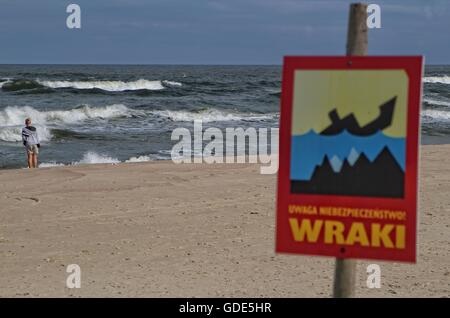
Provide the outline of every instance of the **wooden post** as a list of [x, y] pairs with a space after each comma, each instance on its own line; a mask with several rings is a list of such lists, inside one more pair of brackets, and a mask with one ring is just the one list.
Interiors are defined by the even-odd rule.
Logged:
[[368, 38], [367, 15], [367, 4], [360, 3], [350, 4], [349, 20], [347, 37], [346, 54], [349, 55], [367, 55], [368, 51]]
[[347, 259], [337, 258], [336, 261], [335, 267], [334, 282], [333, 297], [338, 298], [349, 298], [354, 297], [355, 293], [354, 291], [355, 287], [356, 269], [356, 261], [352, 259]]
[[[367, 15], [367, 4], [359, 3], [355, 3], [350, 5], [349, 21], [348, 26], [346, 53], [348, 55], [367, 55], [368, 51], [368, 38]], [[335, 266], [334, 282], [333, 297], [338, 298], [347, 298], [354, 297], [355, 293], [356, 265], [356, 260], [350, 259], [345, 259], [337, 258]]]

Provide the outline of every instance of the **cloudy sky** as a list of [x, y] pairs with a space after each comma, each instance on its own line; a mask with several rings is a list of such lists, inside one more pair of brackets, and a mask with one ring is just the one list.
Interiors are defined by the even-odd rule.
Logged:
[[[284, 55], [339, 55], [345, 52], [345, 40], [349, 3], [354, 1], [338, 0], [107, 0], [0, 0], [0, 63], [62, 63], [153, 64], [280, 64]], [[428, 64], [450, 64], [450, 0], [380, 0], [372, 2], [381, 5], [382, 28], [369, 31], [369, 54], [379, 55], [424, 54]], [[71, 2], [81, 6], [82, 29], [72, 30], [66, 27], [66, 8]]]

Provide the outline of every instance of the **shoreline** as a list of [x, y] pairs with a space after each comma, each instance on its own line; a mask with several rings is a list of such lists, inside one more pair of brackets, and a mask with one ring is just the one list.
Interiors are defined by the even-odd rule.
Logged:
[[[82, 163], [72, 164], [54, 163], [50, 162], [38, 163], [41, 164], [52, 164], [52, 166], [38, 167], [40, 169], [56, 168], [67, 167], [72, 167], [90, 165], [100, 165], [98, 164], [113, 165], [131, 164], [140, 163], [148, 163], [165, 162], [174, 161], [170, 158], [165, 159], [153, 159], [140, 161], [130, 162], [122, 161], [115, 163]], [[421, 142], [420, 147], [434, 146], [443, 145], [450, 145], [450, 136], [421, 136]], [[6, 167], [0, 168], [0, 171], [18, 170], [27, 169], [26, 164], [26, 160], [24, 159], [23, 167]], [[247, 162], [245, 164], [253, 164]]]
[[445, 145], [450, 144], [450, 136], [438, 136], [422, 135], [420, 139], [421, 145], [421, 146], [430, 145]]
[[[327, 297], [331, 295], [334, 259], [327, 257], [274, 254], [276, 175], [261, 175], [259, 164], [176, 164], [162, 160], [157, 162], [141, 162], [130, 165], [118, 164], [93, 164], [35, 169], [13, 169], [0, 172], [0, 285], [0, 297], [303, 297]], [[358, 260], [356, 297], [448, 297], [450, 293], [450, 265], [448, 261], [450, 241], [450, 167], [444, 159], [450, 155], [450, 145], [431, 145], [421, 147], [418, 243], [418, 264], [393, 263], [370, 260]], [[374, 263], [381, 265], [382, 280], [380, 289], [367, 289], [366, 266]], [[68, 264], [79, 264], [82, 272], [81, 289], [68, 289], [65, 285]]]

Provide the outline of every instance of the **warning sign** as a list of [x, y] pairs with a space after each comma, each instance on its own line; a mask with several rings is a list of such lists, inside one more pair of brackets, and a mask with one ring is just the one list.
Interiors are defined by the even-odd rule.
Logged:
[[282, 252], [333, 256], [343, 258], [363, 258], [393, 260], [414, 262], [416, 255], [416, 221], [419, 120], [421, 89], [422, 57], [287, 57], [284, 62], [280, 132], [280, 161], [278, 187], [277, 222], [277, 251]]

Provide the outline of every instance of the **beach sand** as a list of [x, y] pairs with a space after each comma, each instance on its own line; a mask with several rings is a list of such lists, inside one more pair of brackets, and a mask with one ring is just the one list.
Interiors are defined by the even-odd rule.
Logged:
[[[329, 297], [332, 291], [334, 258], [288, 255], [276, 255], [274, 249], [276, 175], [260, 175], [257, 164], [228, 164], [208, 165], [188, 164], [176, 165], [171, 162], [83, 165], [78, 166], [0, 171], [0, 297], [103, 297], [217, 297]], [[441, 297], [450, 295], [450, 145], [422, 146], [418, 245], [418, 264], [408, 264], [373, 261], [358, 261], [357, 297]], [[366, 266], [374, 262], [381, 266], [382, 282], [381, 289], [367, 289], [366, 284]], [[66, 289], [66, 266], [77, 263], [81, 268], [81, 289]]]

